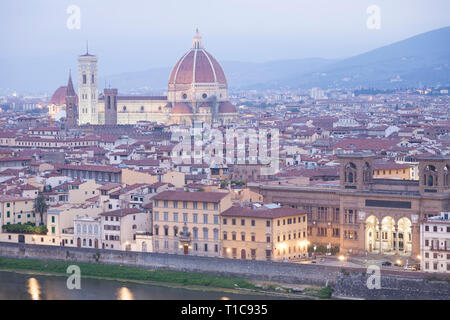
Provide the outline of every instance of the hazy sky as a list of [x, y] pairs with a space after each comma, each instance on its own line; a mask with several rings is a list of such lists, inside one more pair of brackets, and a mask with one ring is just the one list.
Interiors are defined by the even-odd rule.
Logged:
[[[160, 66], [171, 66], [190, 46], [195, 27], [199, 25], [205, 46], [218, 60], [251, 61], [258, 62], [272, 60], [312, 57], [341, 58], [357, 54], [430, 30], [450, 25], [450, 1], [445, 0], [246, 0], [0, 0], [0, 65], [7, 74], [15, 68], [26, 68], [38, 71], [40, 67], [52, 65], [57, 71], [76, 67], [76, 56], [84, 52], [86, 40], [89, 40], [90, 52], [98, 55], [100, 60], [99, 71], [109, 74], [127, 71], [138, 71]], [[379, 5], [381, 12], [381, 30], [369, 30], [366, 25], [368, 5]], [[71, 5], [76, 5], [81, 9], [81, 30], [69, 30], [66, 25], [69, 15], [66, 9]], [[0, 69], [0, 76], [6, 75]]]

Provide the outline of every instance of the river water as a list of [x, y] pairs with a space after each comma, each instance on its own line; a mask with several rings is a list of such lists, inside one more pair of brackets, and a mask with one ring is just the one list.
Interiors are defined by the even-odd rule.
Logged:
[[63, 276], [56, 276], [38, 275], [10, 272], [0, 272], [0, 300], [6, 300], [10, 299], [19, 300], [185, 300], [230, 300], [244, 299], [253, 300], [275, 299], [271, 296], [238, 294], [223, 292], [194, 290], [185, 289], [117, 281], [87, 278], [81, 278], [81, 289], [77, 289], [69, 290], [66, 285], [67, 277]]

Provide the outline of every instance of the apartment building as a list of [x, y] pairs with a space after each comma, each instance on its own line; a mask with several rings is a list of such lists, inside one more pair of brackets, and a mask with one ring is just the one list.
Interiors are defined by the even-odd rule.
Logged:
[[421, 268], [424, 272], [445, 273], [450, 273], [450, 212], [442, 212], [437, 216], [429, 217], [420, 225], [421, 239]]
[[272, 204], [260, 206], [244, 206], [236, 205], [221, 213], [222, 257], [227, 258], [278, 261], [284, 261], [301, 258], [307, 255], [308, 242], [307, 239], [307, 213], [303, 210], [286, 207], [280, 207]]
[[145, 212], [136, 208], [125, 208], [106, 212], [100, 214], [101, 220], [101, 228], [103, 236], [102, 243], [102, 248], [106, 249], [123, 250], [128, 251], [132, 249], [132, 244], [136, 239], [136, 233], [149, 230], [150, 224], [150, 216]]
[[21, 197], [8, 195], [0, 196], [0, 224], [1, 226], [9, 224], [23, 224], [29, 222], [36, 223], [36, 214], [34, 211], [34, 200], [31, 198]]
[[224, 192], [196, 192], [174, 191], [165, 191], [156, 195], [152, 198], [153, 208], [153, 226], [154, 248], [156, 252], [209, 256], [220, 257], [220, 214], [232, 206], [230, 193]]

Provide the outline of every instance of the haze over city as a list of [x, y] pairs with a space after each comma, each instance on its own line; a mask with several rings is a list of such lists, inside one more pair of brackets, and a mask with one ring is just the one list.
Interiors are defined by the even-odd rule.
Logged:
[[[110, 1], [106, 4], [98, 1], [2, 1], [0, 5], [0, 28], [2, 43], [0, 54], [0, 68], [3, 80], [7, 76], [12, 83], [18, 83], [20, 78], [30, 82], [39, 80], [45, 83], [44, 89], [49, 91], [67, 76], [68, 69], [76, 70], [75, 56], [84, 52], [87, 40], [91, 51], [100, 57], [99, 74], [104, 76], [126, 72], [141, 71], [156, 67], [170, 67], [189, 44], [190, 37], [198, 24], [206, 46], [221, 62], [228, 61], [262, 62], [276, 60], [310, 58], [343, 59], [422, 33], [449, 25], [450, 2], [444, 0], [422, 1], [358, 1], [305, 1], [293, 0], [271, 1], [236, 0], [224, 1], [197, 0], [193, 1]], [[372, 30], [367, 27], [367, 8], [374, 3], [380, 7], [381, 29]], [[70, 15], [66, 10], [71, 4], [80, 7], [80, 29], [68, 29], [66, 25]]]
[[[334, 319], [346, 302], [352, 302], [351, 311], [362, 300], [450, 300], [450, 24], [448, 0], [399, 0], [310, 0], [172, 0], [168, 1], [106, 0], [5, 0], [0, 3], [0, 302], [7, 300], [146, 300], [144, 314], [161, 314], [168, 319], [201, 318], [278, 319], [287, 311], [302, 317], [308, 300], [316, 300], [312, 310], [323, 317], [328, 309]], [[116, 305], [91, 309], [107, 318]], [[48, 307], [40, 313], [37, 304], [19, 309], [48, 315]], [[404, 319], [406, 310], [418, 310], [396, 306]]]

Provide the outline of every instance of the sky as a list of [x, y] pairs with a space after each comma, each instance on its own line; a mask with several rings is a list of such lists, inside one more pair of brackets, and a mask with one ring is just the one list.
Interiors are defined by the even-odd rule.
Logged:
[[[348, 57], [428, 31], [450, 25], [450, 1], [445, 0], [257, 0], [0, 0], [0, 77], [26, 77], [29, 73], [31, 78], [46, 70], [46, 76], [60, 77], [70, 69], [76, 69], [76, 57], [85, 52], [86, 42], [89, 41], [89, 52], [99, 56], [99, 72], [107, 74], [145, 70], [150, 68], [172, 66], [190, 46], [193, 33], [198, 24], [205, 48], [220, 61], [240, 61], [261, 62], [273, 60], [315, 57], [338, 59]], [[380, 10], [380, 29], [368, 29], [367, 24], [370, 15], [366, 8], [375, 4]], [[74, 5], [80, 9], [80, 29], [68, 29], [67, 22], [72, 16], [67, 9]]]

